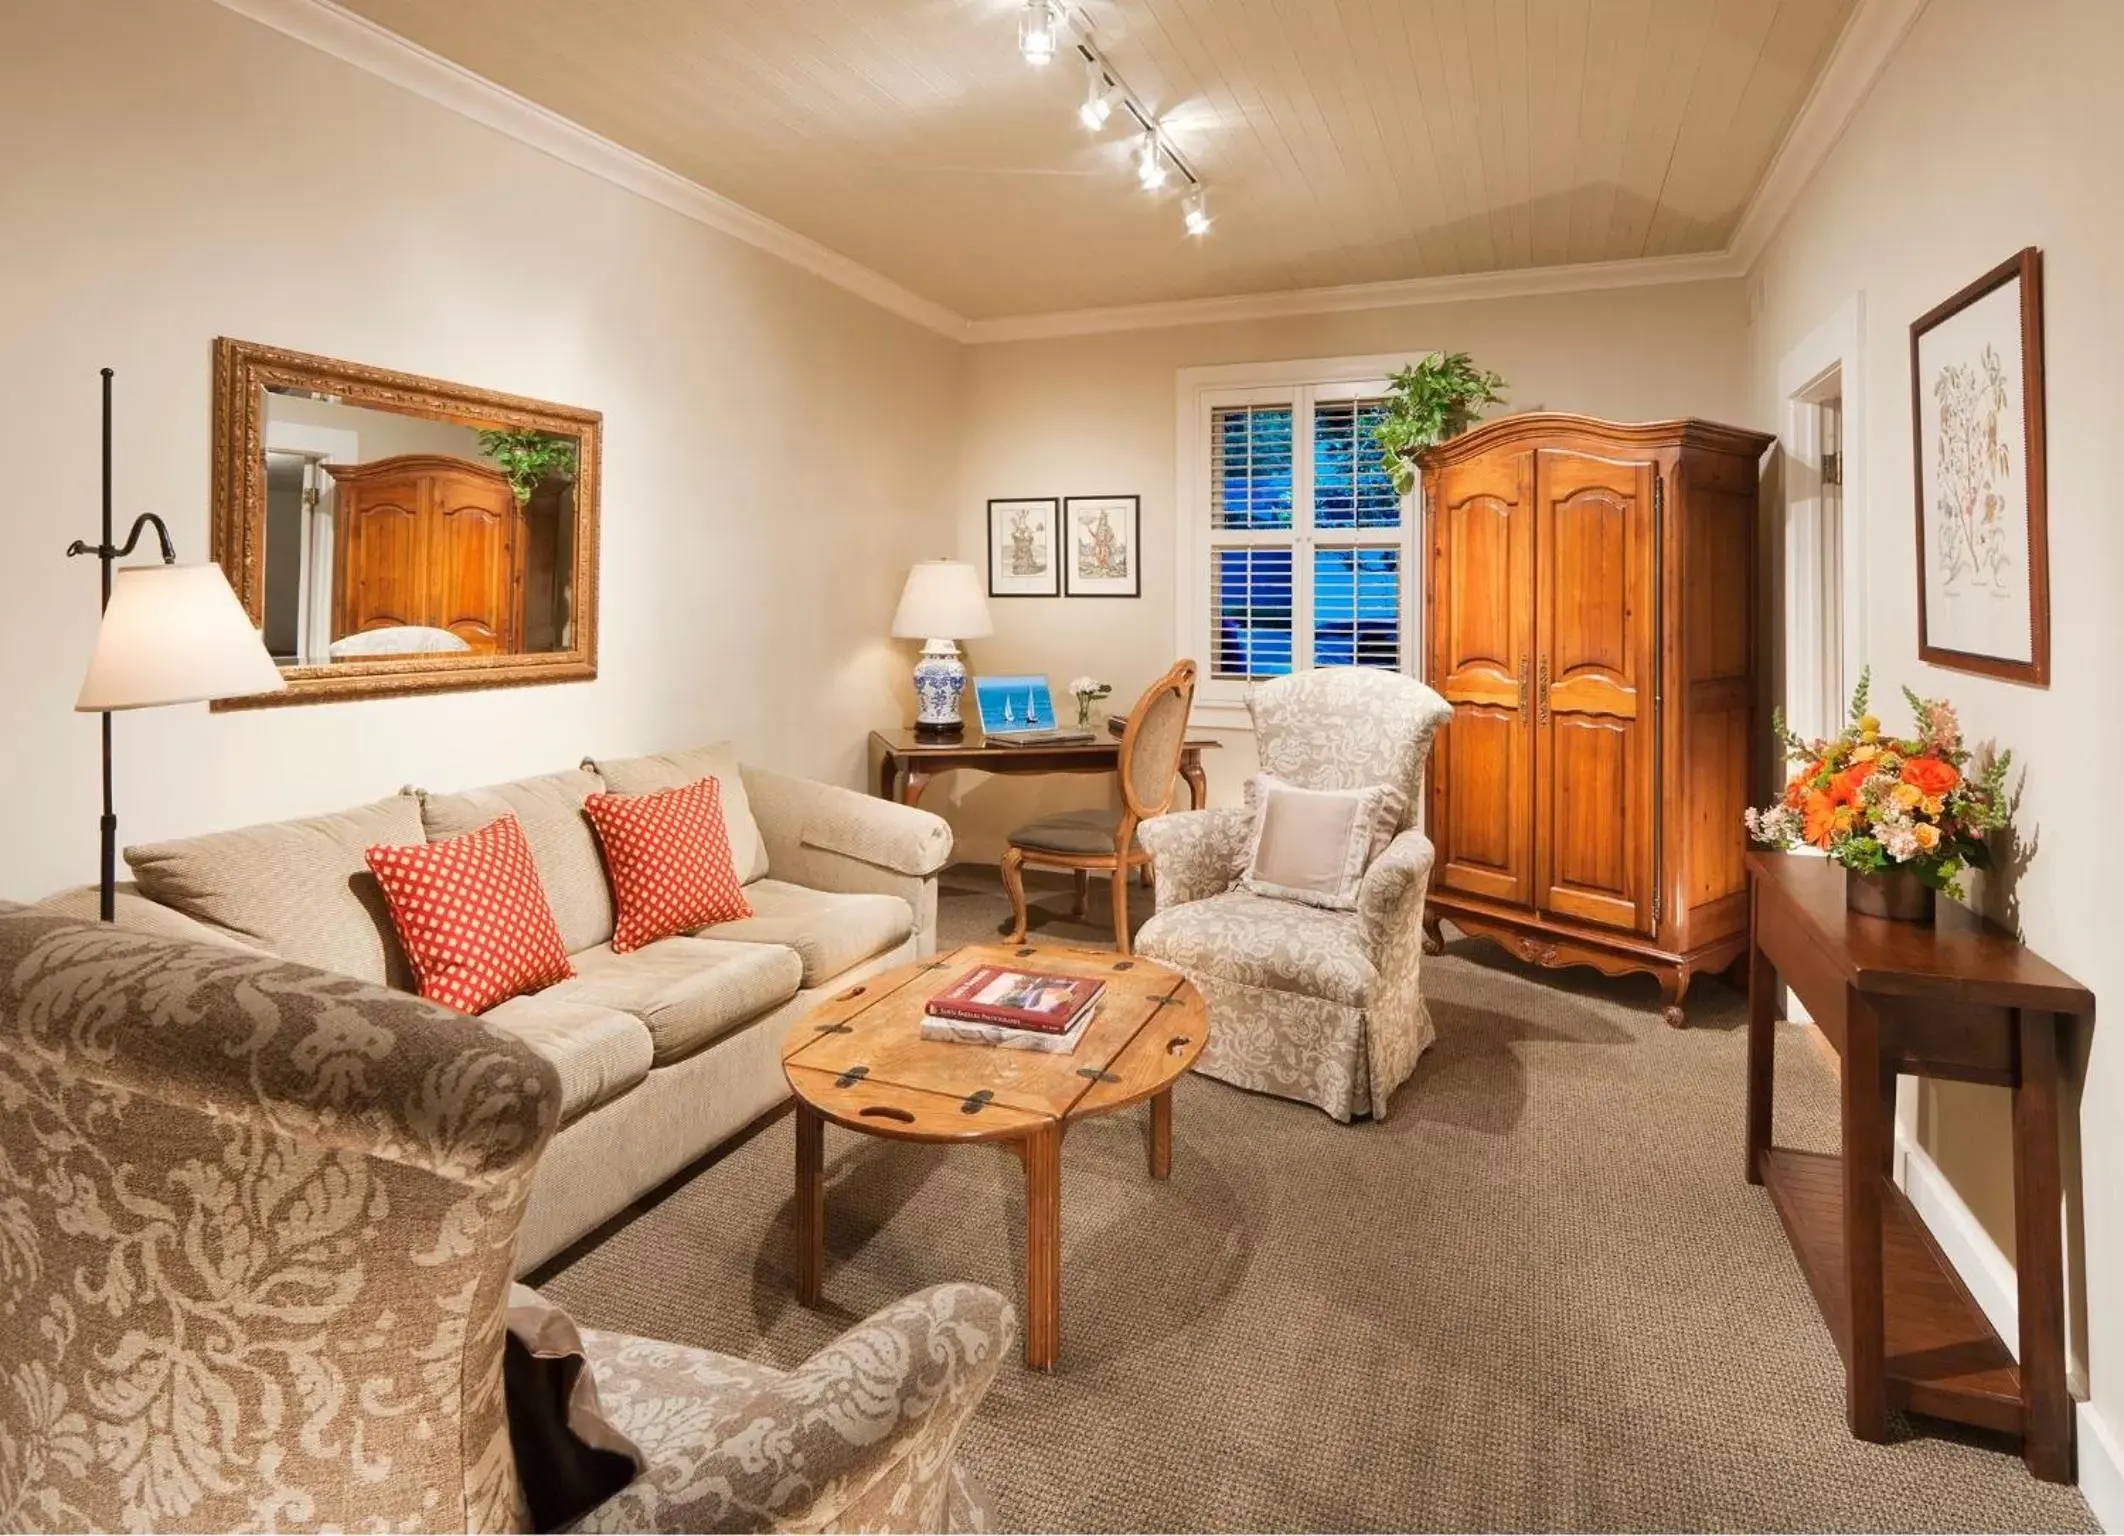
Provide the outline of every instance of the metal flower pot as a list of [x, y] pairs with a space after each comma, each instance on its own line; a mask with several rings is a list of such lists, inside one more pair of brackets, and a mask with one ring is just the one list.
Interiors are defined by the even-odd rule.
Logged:
[[1936, 913], [1936, 890], [1922, 881], [1914, 871], [1899, 868], [1877, 872], [1862, 872], [1846, 869], [1845, 878], [1847, 905], [1851, 910], [1879, 918], [1916, 923], [1932, 923]]

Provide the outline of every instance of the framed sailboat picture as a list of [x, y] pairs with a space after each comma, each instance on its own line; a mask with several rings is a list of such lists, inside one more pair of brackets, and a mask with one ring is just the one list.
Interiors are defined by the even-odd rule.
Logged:
[[2040, 251], [2030, 246], [1915, 321], [1911, 328], [1920, 656], [1929, 663], [2040, 686], [2048, 685], [2050, 640]]
[[1071, 497], [1064, 500], [1063, 569], [1066, 596], [1140, 597], [1140, 499], [1136, 495]]

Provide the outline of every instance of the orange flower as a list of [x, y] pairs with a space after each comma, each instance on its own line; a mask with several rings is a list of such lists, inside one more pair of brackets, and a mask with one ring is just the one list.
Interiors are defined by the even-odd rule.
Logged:
[[1836, 778], [1828, 792], [1828, 797], [1833, 805], [1856, 805], [1859, 801], [1859, 791], [1864, 782], [1873, 775], [1874, 769], [1869, 763], [1855, 763]]
[[1927, 757], [1906, 760], [1901, 773], [1902, 782], [1912, 785], [1928, 798], [1943, 797], [1952, 791], [1960, 781], [1960, 775], [1952, 765], [1940, 759]]
[[1804, 799], [1803, 839], [1812, 845], [1827, 849], [1835, 828], [1835, 807], [1829, 795], [1817, 790], [1807, 792]]

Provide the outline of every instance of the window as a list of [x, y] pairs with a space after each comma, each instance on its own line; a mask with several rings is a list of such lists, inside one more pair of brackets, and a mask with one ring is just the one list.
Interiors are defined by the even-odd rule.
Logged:
[[1360, 359], [1345, 363], [1183, 371], [1181, 393], [1183, 447], [1180, 597], [1182, 653], [1203, 660], [1199, 713], [1213, 723], [1245, 723], [1243, 700], [1247, 683], [1312, 667], [1366, 666], [1405, 671], [1413, 661], [1405, 574], [1410, 568], [1411, 507], [1395, 491], [1371, 435], [1385, 411], [1385, 375], [1400, 360]]

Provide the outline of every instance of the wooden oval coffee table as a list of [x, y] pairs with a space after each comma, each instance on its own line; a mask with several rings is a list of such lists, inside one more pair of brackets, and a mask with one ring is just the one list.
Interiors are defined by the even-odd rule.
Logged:
[[[850, 986], [790, 1031], [782, 1061], [796, 1100], [796, 1294], [806, 1307], [818, 1302], [824, 1271], [824, 1129], [827, 1121], [877, 1137], [929, 1143], [1011, 1142], [1022, 1160], [1026, 1184], [1025, 1361], [1033, 1368], [1052, 1369], [1059, 1344], [1060, 1153], [1063, 1134], [1071, 1123], [1150, 1100], [1149, 1173], [1156, 1180], [1169, 1176], [1171, 1152], [1171, 1086], [1203, 1050], [1208, 1028], [1201, 998], [1181, 976], [1149, 961], [1100, 950], [973, 944]], [[984, 964], [1100, 976], [1107, 984], [1098, 1012], [1073, 1053], [1048, 1053], [921, 1039], [925, 1002], [970, 968]]]

